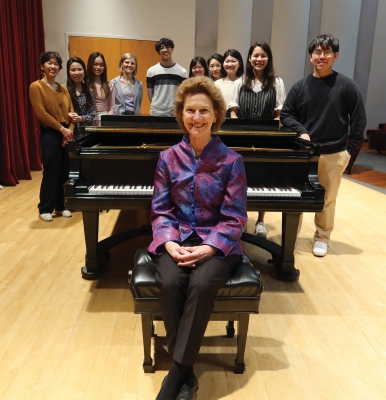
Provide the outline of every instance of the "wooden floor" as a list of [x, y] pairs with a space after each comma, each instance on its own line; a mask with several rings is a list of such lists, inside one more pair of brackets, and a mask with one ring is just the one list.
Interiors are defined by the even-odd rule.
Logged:
[[[235, 339], [226, 339], [224, 322], [210, 322], [195, 369], [200, 383], [198, 400], [308, 399], [386, 399], [386, 199], [385, 195], [344, 178], [339, 195], [335, 228], [327, 257], [316, 258], [311, 254], [314, 215], [305, 213], [302, 231], [296, 247], [296, 264], [301, 272], [299, 282], [283, 283], [272, 278], [270, 268], [266, 261], [270, 254], [246, 245], [255, 266], [261, 270], [265, 291], [262, 297], [260, 314], [251, 317], [246, 353], [246, 372], [241, 376], [232, 373]], [[33, 181], [23, 181], [16, 187], [6, 187], [0, 198], [0, 399], [49, 399], [95, 399], [154, 400], [171, 361], [164, 348], [164, 337], [154, 339], [155, 359], [158, 369], [155, 374], [144, 374], [142, 370], [142, 343], [140, 318], [132, 313], [132, 299], [127, 284], [127, 271], [131, 264], [135, 248], [148, 244], [146, 238], [118, 246], [111, 251], [111, 265], [105, 276], [98, 281], [84, 281], [79, 273], [84, 259], [83, 227], [80, 212], [75, 212], [72, 219], [56, 218], [50, 224], [39, 220], [36, 207], [41, 172], [33, 172]], [[100, 239], [147, 219], [145, 214], [112, 212], [100, 214]], [[280, 213], [267, 213], [266, 219], [269, 236], [276, 241], [280, 240]], [[249, 231], [253, 228], [255, 214], [250, 212]], [[157, 323], [156, 332], [163, 334], [162, 323]]]
[[351, 175], [349, 175], [350, 178], [382, 188], [386, 188], [386, 173], [359, 166], [353, 165]]
[[[386, 173], [372, 169], [357, 165], [354, 162], [351, 172], [350, 178], [372, 185], [382, 188], [386, 188]], [[384, 157], [384, 164], [386, 165], [386, 152], [377, 153], [374, 149], [368, 149], [368, 143], [364, 143], [361, 149], [361, 152], [371, 154], [378, 154], [382, 157]]]

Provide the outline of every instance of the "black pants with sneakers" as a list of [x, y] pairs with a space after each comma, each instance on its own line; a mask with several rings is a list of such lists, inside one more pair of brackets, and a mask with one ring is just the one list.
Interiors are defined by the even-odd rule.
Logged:
[[49, 127], [41, 129], [40, 141], [42, 154], [43, 168], [43, 173], [40, 191], [40, 201], [38, 205], [39, 212], [40, 214], [51, 213], [55, 210], [60, 211], [64, 210], [64, 192], [63, 185], [68, 180], [69, 174], [69, 158], [67, 150], [62, 145], [63, 136], [61, 132]]

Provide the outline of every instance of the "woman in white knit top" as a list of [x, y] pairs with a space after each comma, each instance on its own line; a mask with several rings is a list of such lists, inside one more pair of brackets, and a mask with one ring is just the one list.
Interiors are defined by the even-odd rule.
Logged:
[[224, 54], [224, 60], [222, 68], [222, 75], [226, 77], [215, 81], [215, 85], [219, 88], [222, 94], [227, 105], [227, 111], [226, 116], [230, 118], [230, 112], [229, 105], [234, 84], [244, 73], [244, 65], [243, 60], [241, 54], [237, 50], [233, 49], [228, 49]]

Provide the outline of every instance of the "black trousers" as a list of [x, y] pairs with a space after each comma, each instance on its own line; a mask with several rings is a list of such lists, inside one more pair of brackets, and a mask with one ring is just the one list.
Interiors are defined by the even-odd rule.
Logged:
[[[219, 289], [225, 285], [234, 267], [238, 264], [240, 259], [240, 255], [232, 255], [223, 259], [217, 256], [213, 257], [194, 268], [180, 268], [167, 252], [157, 258], [157, 265], [156, 280], [161, 290], [159, 296], [163, 319], [165, 326], [168, 351], [176, 362], [186, 365], [193, 365], [198, 355], [204, 334], [214, 306], [214, 300]], [[198, 237], [188, 239], [181, 245], [186, 246], [196, 246], [203, 241]]]
[[69, 158], [67, 150], [62, 145], [63, 135], [58, 131], [48, 127], [41, 129], [40, 144], [41, 144], [43, 167], [44, 167], [40, 192], [40, 201], [38, 205], [39, 213], [51, 213], [55, 210], [60, 211], [64, 210], [64, 193], [63, 184], [68, 180], [69, 174]]

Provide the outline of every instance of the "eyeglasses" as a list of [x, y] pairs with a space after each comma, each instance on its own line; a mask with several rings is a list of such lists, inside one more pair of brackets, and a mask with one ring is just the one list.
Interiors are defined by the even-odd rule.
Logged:
[[323, 55], [327, 58], [333, 57], [334, 53], [333, 51], [329, 50], [324, 51], [320, 50], [314, 50], [313, 53], [316, 57], [321, 57]]
[[160, 50], [166, 49], [167, 50], [171, 49], [171, 47], [166, 45], [162, 45], [160, 48]]

